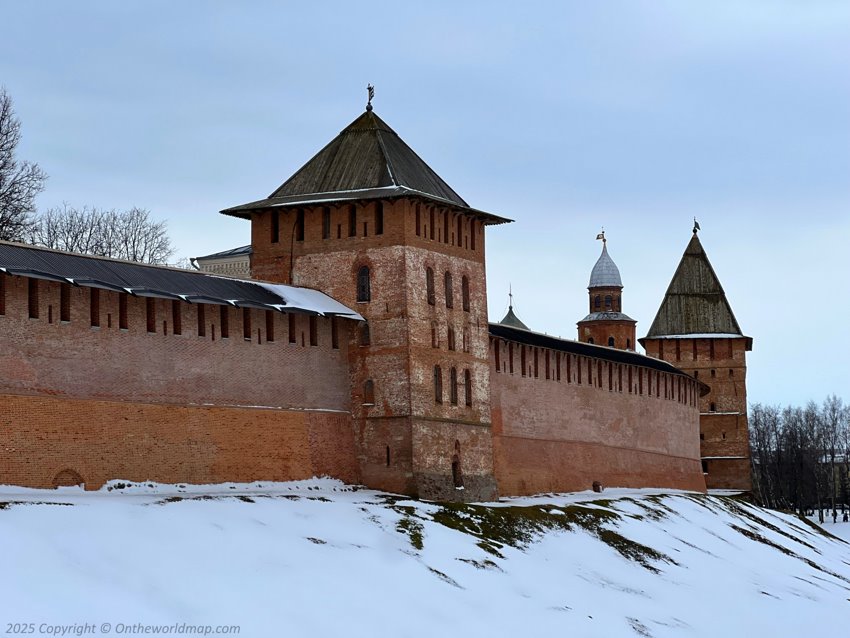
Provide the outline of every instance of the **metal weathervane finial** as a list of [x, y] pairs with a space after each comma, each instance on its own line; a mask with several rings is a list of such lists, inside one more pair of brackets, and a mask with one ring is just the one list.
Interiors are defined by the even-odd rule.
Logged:
[[512, 309], [512, 301], [513, 297], [512, 292], [512, 286], [509, 282], [509, 309]]
[[368, 111], [372, 111], [372, 106], [371, 102], [374, 97], [374, 86], [371, 84], [367, 84], [368, 99], [366, 109]]
[[596, 239], [598, 240], [602, 240], [604, 245], [607, 241], [605, 235], [604, 226], [602, 230], [597, 236]]
[[694, 217], [694, 222], [693, 233], [695, 234], [699, 231], [701, 230], [699, 223], [697, 221], [696, 217]]

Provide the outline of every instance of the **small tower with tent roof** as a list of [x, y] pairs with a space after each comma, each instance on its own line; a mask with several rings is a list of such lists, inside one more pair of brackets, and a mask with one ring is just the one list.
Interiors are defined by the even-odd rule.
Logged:
[[699, 226], [695, 221], [693, 233], [647, 335], [640, 340], [648, 355], [668, 361], [710, 387], [710, 392], [700, 397], [700, 435], [702, 466], [708, 488], [751, 490], [750, 452], [748, 430], [746, 382], [746, 353], [752, 350], [753, 339], [743, 334], [716, 274], [698, 237]]

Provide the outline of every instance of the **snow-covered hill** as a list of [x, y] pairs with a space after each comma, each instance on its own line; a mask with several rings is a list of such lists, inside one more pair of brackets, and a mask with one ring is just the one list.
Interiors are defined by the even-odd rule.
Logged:
[[847, 635], [850, 618], [850, 546], [793, 517], [756, 508], [731, 498], [680, 493], [622, 490], [509, 500], [489, 505], [437, 505], [317, 479], [298, 483], [187, 487], [110, 484], [110, 489], [89, 494], [75, 489], [44, 491], [0, 487], [0, 540], [4, 549], [0, 617], [6, 632], [10, 623], [34, 623], [37, 636], [42, 623], [67, 628], [65, 635], [126, 635], [132, 627], [160, 625], [174, 635], [182, 625], [239, 626], [239, 636], [594, 636], [756, 636]]

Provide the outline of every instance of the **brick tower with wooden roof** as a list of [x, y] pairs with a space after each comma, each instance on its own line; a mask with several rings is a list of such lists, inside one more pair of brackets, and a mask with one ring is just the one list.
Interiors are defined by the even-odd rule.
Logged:
[[708, 488], [723, 488], [749, 491], [751, 487], [750, 451], [748, 433], [746, 384], [746, 353], [752, 350], [752, 338], [743, 335], [721, 284], [698, 237], [699, 227], [695, 225], [693, 234], [669, 286], [658, 312], [646, 336], [639, 340], [648, 355], [668, 361], [708, 385], [711, 391], [700, 398], [700, 429], [702, 465]]
[[622, 312], [622, 294], [623, 286], [619, 270], [607, 252], [607, 241], [603, 232], [599, 236], [603, 242], [602, 253], [592, 269], [588, 286], [589, 302], [589, 314], [578, 322], [578, 341], [627, 350], [635, 350], [636, 321]]
[[[490, 424], [490, 399], [484, 226], [511, 221], [471, 207], [372, 110], [371, 99], [365, 111], [267, 198], [224, 210], [225, 214], [252, 220], [252, 277], [319, 289], [358, 311], [367, 321], [352, 335], [310, 335], [310, 339], [350, 338], [351, 411], [361, 480], [372, 487], [440, 500], [484, 500], [496, 497]], [[296, 339], [308, 338], [296, 327]]]

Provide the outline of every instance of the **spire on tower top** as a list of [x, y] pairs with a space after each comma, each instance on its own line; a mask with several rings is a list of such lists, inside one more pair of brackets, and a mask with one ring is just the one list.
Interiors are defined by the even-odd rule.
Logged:
[[371, 103], [374, 96], [374, 87], [371, 83], [367, 84], [367, 89], [368, 97], [366, 109], [368, 111], [372, 111], [372, 107]]
[[529, 330], [526, 324], [519, 319], [514, 312], [512, 302], [513, 300], [512, 289], [509, 283], [509, 308], [507, 313], [503, 319], [499, 323], [510, 327], [523, 329], [524, 330]]
[[697, 221], [696, 217], [694, 217], [694, 222], [693, 233], [696, 234], [697, 234], [697, 232], [701, 230], [699, 223]]

